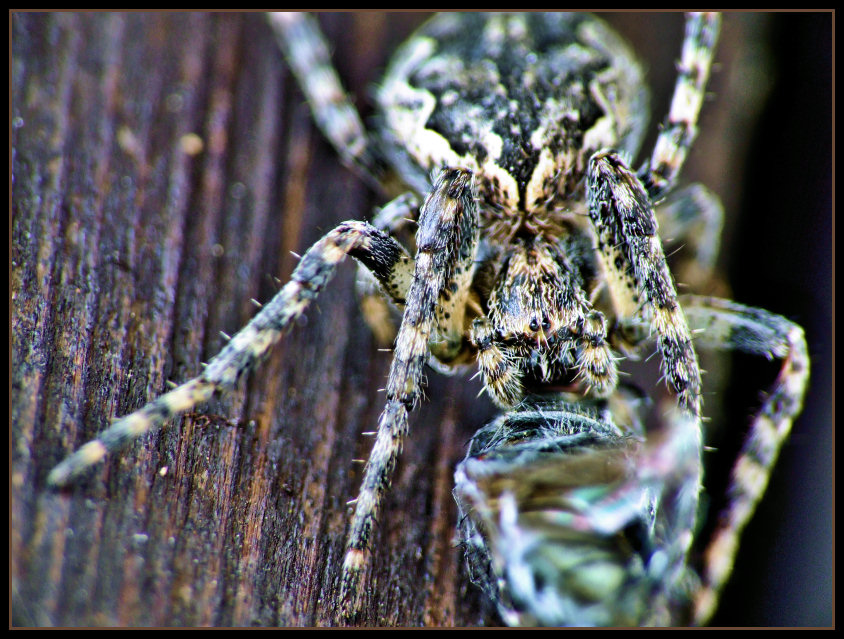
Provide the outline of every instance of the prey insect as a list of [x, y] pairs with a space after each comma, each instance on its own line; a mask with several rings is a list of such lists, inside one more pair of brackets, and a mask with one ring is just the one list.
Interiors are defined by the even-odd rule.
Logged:
[[[781, 317], [722, 300], [679, 296], [665, 258], [658, 226], [671, 227], [678, 237], [690, 234], [687, 202], [696, 204], [694, 219], [718, 220], [721, 211], [715, 198], [702, 188], [676, 189], [678, 176], [693, 141], [717, 38], [718, 16], [690, 14], [673, 102], [652, 154], [638, 171], [631, 168], [646, 129], [647, 95], [640, 65], [622, 40], [598, 19], [584, 14], [443, 14], [429, 21], [398, 50], [377, 90], [378, 128], [368, 133], [342, 90], [317, 27], [308, 16], [276, 14], [270, 19], [321, 129], [346, 163], [393, 197], [372, 222], [349, 221], [337, 225], [305, 253], [289, 281], [196, 377], [120, 420], [51, 471], [49, 482], [62, 486], [120, 446], [229, 389], [260, 360], [316, 298], [347, 254], [361, 264], [360, 286], [367, 320], [380, 335], [395, 337], [385, 405], [355, 508], [340, 583], [340, 616], [352, 620], [365, 590], [361, 585], [378, 510], [409, 428], [409, 413], [421, 400], [425, 366], [452, 372], [476, 362], [487, 394], [506, 412], [474, 437], [467, 460], [458, 468], [456, 495], [462, 511], [460, 526], [472, 571], [508, 623], [546, 625], [620, 625], [706, 623], [730, 571], [739, 535], [763, 492], [780, 447], [800, 406], [808, 377], [808, 361], [802, 329]], [[687, 567], [701, 483], [701, 377], [696, 348], [740, 349], [784, 360], [778, 382], [755, 419], [733, 476], [731, 500], [699, 578]], [[673, 403], [660, 408], [661, 426], [647, 426], [639, 414], [640, 394], [619, 381], [619, 357], [637, 357], [655, 344]], [[698, 268], [712, 270], [716, 236], [689, 237]], [[416, 224], [415, 238], [400, 243], [411, 222]]]

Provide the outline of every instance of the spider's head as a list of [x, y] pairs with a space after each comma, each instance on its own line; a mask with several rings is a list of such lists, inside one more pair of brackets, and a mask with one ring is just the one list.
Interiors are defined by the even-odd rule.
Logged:
[[516, 242], [502, 262], [489, 302], [490, 317], [498, 341], [510, 347], [519, 360], [517, 364], [527, 377], [543, 382], [558, 381], [570, 359], [565, 354], [571, 349], [572, 337], [577, 329], [577, 318], [575, 312], [582, 294], [576, 276], [558, 247], [536, 236]]

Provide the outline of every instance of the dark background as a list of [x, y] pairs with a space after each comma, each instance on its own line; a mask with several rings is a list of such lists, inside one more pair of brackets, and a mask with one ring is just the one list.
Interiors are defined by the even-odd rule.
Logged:
[[[744, 535], [744, 544], [754, 551], [740, 556], [732, 582], [725, 591], [721, 614], [714, 620], [729, 623], [731, 610], [738, 614], [747, 605], [753, 624], [832, 625], [832, 552], [833, 421], [832, 386], [832, 312], [834, 301], [832, 250], [833, 245], [831, 95], [831, 14], [776, 14], [768, 30], [773, 86], [751, 137], [734, 248], [730, 250], [727, 265], [735, 300], [773, 310], [803, 325], [812, 359], [812, 377], [804, 411], [796, 424], [771, 485], [770, 494]], [[760, 363], [742, 360], [733, 371], [736, 379], [752, 378]]]
[[[218, 331], [235, 332], [254, 312], [248, 298], [268, 300], [293, 269], [294, 258], [340, 220], [367, 217], [378, 202], [339, 162], [320, 136], [260, 14], [84, 14], [16, 13], [11, 16], [12, 52], [11, 384], [10, 439], [12, 622], [17, 625], [319, 625], [330, 623], [348, 516], [344, 503], [356, 495], [360, 471], [353, 459], [366, 458], [382, 400], [389, 355], [378, 351], [361, 319], [352, 292], [354, 268], [344, 266], [302, 325], [289, 334], [264, 366], [231, 396], [138, 442], [64, 493], [48, 491], [43, 482], [52, 465], [103, 429], [110, 417], [127, 413], [163, 390], [165, 380], [188, 380], [223, 344]], [[831, 14], [727, 14], [700, 134], [683, 175], [684, 181], [702, 181], [722, 197], [727, 215], [720, 266], [736, 300], [783, 314], [805, 326], [813, 363], [810, 393], [758, 514], [745, 533], [734, 575], [714, 623], [726, 625], [828, 625], [832, 624], [831, 181]], [[430, 374], [428, 398], [417, 414], [376, 533], [364, 622], [383, 625], [473, 625], [489, 620], [453, 546], [455, 513], [451, 475], [472, 433], [494, 412], [475, 381]], [[364, 114], [370, 113], [367, 88], [378, 77], [388, 55], [424, 15], [324, 14], [321, 20], [342, 78]], [[608, 17], [646, 61], [654, 93], [651, 131], [667, 110], [682, 39], [682, 15], [623, 14]], [[773, 379], [777, 366], [736, 356], [729, 364], [732, 382], [722, 391], [727, 419], [713, 418], [714, 444], [728, 457], [741, 438], [764, 380]], [[205, 147], [196, 155], [181, 143], [186, 133], [198, 133]], [[723, 475], [713, 463], [705, 484], [714, 495]]]

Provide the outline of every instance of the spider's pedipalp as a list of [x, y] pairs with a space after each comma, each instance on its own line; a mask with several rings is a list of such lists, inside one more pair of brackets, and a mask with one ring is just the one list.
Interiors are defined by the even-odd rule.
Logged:
[[593, 310], [586, 314], [582, 322], [582, 333], [578, 341], [578, 367], [585, 382], [596, 390], [598, 396], [605, 396], [613, 391], [617, 385], [618, 377], [616, 366], [610, 347], [606, 340], [607, 335], [605, 318], [602, 313]]
[[516, 405], [524, 395], [524, 389], [522, 385], [522, 373], [515, 362], [515, 357], [512, 350], [495, 338], [495, 332], [488, 320], [484, 318], [475, 320], [472, 331], [472, 338], [477, 350], [478, 374], [483, 378], [484, 389], [499, 406], [506, 407]]

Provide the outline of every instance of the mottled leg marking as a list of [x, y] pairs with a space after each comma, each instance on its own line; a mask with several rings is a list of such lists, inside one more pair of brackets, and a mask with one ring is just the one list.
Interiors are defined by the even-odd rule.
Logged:
[[704, 98], [720, 27], [720, 15], [716, 13], [688, 13], [686, 21], [686, 29], [681, 58], [678, 67], [678, 75], [669, 112], [657, 141], [649, 165], [643, 170], [641, 178], [654, 202], [673, 186], [684, 163], [689, 150], [697, 135], [697, 121]]
[[66, 485], [91, 466], [103, 460], [108, 453], [117, 450], [180, 413], [196, 405], [209, 400], [215, 391], [215, 385], [200, 378], [195, 378], [149, 403], [141, 409], [117, 421], [96, 439], [89, 442], [59, 464], [49, 474], [47, 480], [49, 485], [60, 486]]
[[[363, 317], [381, 347], [392, 346], [397, 334], [400, 317], [396, 309], [391, 307], [376, 279], [369, 270], [362, 266], [357, 271], [355, 287]], [[412, 193], [405, 193], [388, 203], [377, 212], [371, 222], [374, 227], [394, 237], [399, 237], [398, 233], [411, 223], [415, 225], [415, 218], [418, 213], [419, 203], [417, 196]], [[409, 289], [409, 279], [404, 290]], [[397, 308], [401, 311], [402, 307]]]
[[478, 236], [478, 213], [471, 173], [447, 168], [441, 174], [420, 212], [415, 270], [395, 348], [386, 391], [387, 403], [379, 421], [377, 438], [367, 464], [351, 527], [343, 569], [341, 588], [342, 613], [345, 618], [353, 617], [359, 608], [358, 585], [366, 564], [368, 544], [383, 494], [387, 488], [408, 427], [408, 413], [420, 398], [424, 366], [429, 356], [429, 341], [437, 329], [437, 306], [441, 305], [462, 254], [474, 255]]
[[331, 62], [328, 47], [314, 18], [306, 13], [268, 13], [269, 21], [276, 34], [278, 42], [306, 97], [316, 123], [346, 165], [354, 168], [370, 183], [377, 186], [381, 171], [372, 152], [370, 143], [358, 114], [342, 87], [340, 80]]
[[135, 412], [118, 420], [97, 439], [87, 444], [56, 467], [48, 477], [48, 483], [58, 486], [64, 485], [87, 468], [103, 459], [107, 453], [158, 427], [171, 418], [209, 400], [214, 393], [231, 389], [245, 372], [253, 368], [279, 339], [284, 329], [303, 313], [333, 275], [338, 264], [348, 253], [370, 270], [383, 287], [384, 291], [398, 303], [403, 303], [413, 269], [412, 260], [398, 242], [366, 223], [351, 221], [341, 224], [319, 240], [303, 257], [288, 282], [256, 316], [228, 342], [221, 352], [211, 360], [201, 375], [169, 392]]
[[728, 507], [720, 516], [718, 526], [704, 555], [703, 586], [695, 602], [694, 622], [698, 625], [706, 624], [716, 607], [720, 593], [732, 570], [742, 531], [752, 517], [761, 498], [764, 494], [781, 449], [790, 432], [793, 420], [800, 413], [809, 377], [809, 360], [803, 328], [784, 318], [762, 310], [719, 299], [690, 296], [681, 300], [696, 334], [695, 342], [698, 348], [736, 349], [749, 353], [782, 360], [782, 366], [773, 387], [753, 421], [741, 452], [732, 471]]
[[[669, 387], [677, 394], [680, 405], [696, 415], [700, 416], [700, 372], [689, 329], [668, 268], [657, 231], [657, 224], [651, 202], [640, 181], [625, 165], [618, 155], [611, 153], [597, 153], [590, 159], [587, 183], [587, 195], [590, 215], [598, 237], [598, 251], [614, 301], [619, 307], [618, 317], [633, 317], [642, 309], [650, 319], [652, 328], [658, 334], [658, 346], [663, 360], [664, 372]], [[640, 303], [640, 294], [646, 303]]]

